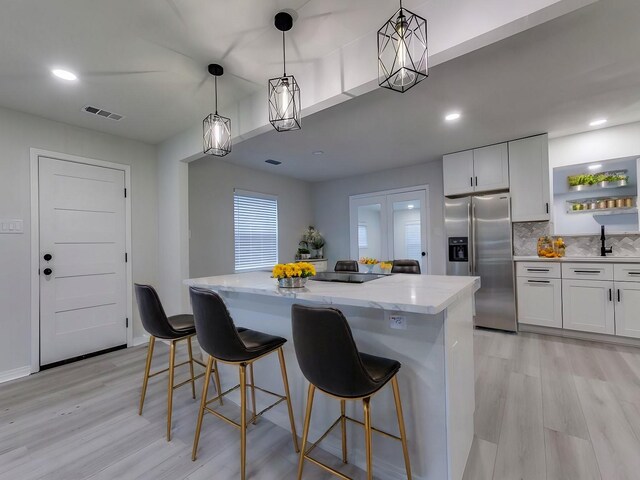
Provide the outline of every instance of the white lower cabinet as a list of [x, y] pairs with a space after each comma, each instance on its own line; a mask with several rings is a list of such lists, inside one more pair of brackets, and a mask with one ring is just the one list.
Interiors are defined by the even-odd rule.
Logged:
[[615, 314], [614, 291], [614, 282], [610, 281], [584, 280], [562, 280], [563, 308], [563, 328], [573, 330], [615, 335]]
[[557, 328], [562, 328], [563, 324], [562, 315], [562, 287], [560, 279], [517, 277], [517, 295], [518, 317], [518, 323]]
[[640, 282], [615, 282], [615, 331], [616, 335], [620, 336], [640, 338]]

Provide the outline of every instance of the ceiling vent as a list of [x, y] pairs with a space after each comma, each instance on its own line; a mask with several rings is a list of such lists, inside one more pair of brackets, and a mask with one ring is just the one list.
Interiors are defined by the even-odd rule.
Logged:
[[272, 165], [276, 165], [276, 166], [281, 164], [283, 162], [271, 159], [266, 159], [268, 160], [264, 160], [266, 161], [264, 162]]
[[96, 107], [87, 105], [82, 108], [82, 111], [91, 114], [117, 121], [121, 120], [125, 116], [115, 113]]

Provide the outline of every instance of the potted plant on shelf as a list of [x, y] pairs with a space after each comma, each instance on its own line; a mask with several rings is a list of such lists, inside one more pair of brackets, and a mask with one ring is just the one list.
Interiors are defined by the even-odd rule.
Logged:
[[297, 253], [297, 257], [298, 259], [305, 260], [310, 259], [311, 256], [310, 251], [308, 248], [307, 242], [303, 241], [299, 242], [299, 247]]
[[303, 235], [303, 242], [307, 244], [307, 249], [310, 245], [315, 251], [314, 258], [323, 258], [323, 248], [325, 245], [325, 240], [318, 230], [316, 230], [314, 226], [309, 226]]
[[314, 276], [316, 272], [314, 265], [307, 262], [296, 262], [298, 263], [279, 264], [275, 265], [272, 270], [272, 278], [278, 279], [278, 286], [282, 288], [300, 288], [305, 286], [308, 277]]

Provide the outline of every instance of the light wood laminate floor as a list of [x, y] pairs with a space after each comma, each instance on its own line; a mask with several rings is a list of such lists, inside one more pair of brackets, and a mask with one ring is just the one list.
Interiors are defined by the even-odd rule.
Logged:
[[[475, 333], [476, 376], [476, 433], [464, 480], [591, 480], [640, 479], [640, 349], [528, 334], [512, 335], [480, 330]], [[64, 366], [0, 386], [0, 479], [94, 480], [129, 479], [234, 480], [239, 477], [239, 435], [235, 429], [211, 416], [206, 416], [197, 462], [192, 462], [190, 456], [197, 406], [186, 386], [175, 394], [173, 440], [165, 442], [166, 385], [164, 376], [151, 379], [143, 417], [137, 416], [137, 404], [146, 348], [136, 347]], [[263, 420], [249, 430], [248, 477], [263, 480], [295, 478], [297, 455], [293, 452], [289, 432]], [[312, 480], [334, 478], [307, 462], [304, 478]], [[159, 344], [155, 366], [166, 366], [167, 347]], [[357, 479], [365, 478], [363, 472], [349, 464], [344, 471]], [[319, 450], [320, 458], [337, 467], [342, 465], [338, 459]], [[226, 405], [225, 412], [238, 415], [236, 406]]]

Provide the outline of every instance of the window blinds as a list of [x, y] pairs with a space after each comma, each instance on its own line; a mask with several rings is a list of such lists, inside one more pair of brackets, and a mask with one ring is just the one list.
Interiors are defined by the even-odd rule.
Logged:
[[273, 267], [278, 261], [278, 231], [277, 208], [277, 197], [257, 193], [234, 190], [234, 231], [235, 253], [235, 271], [243, 271]]

